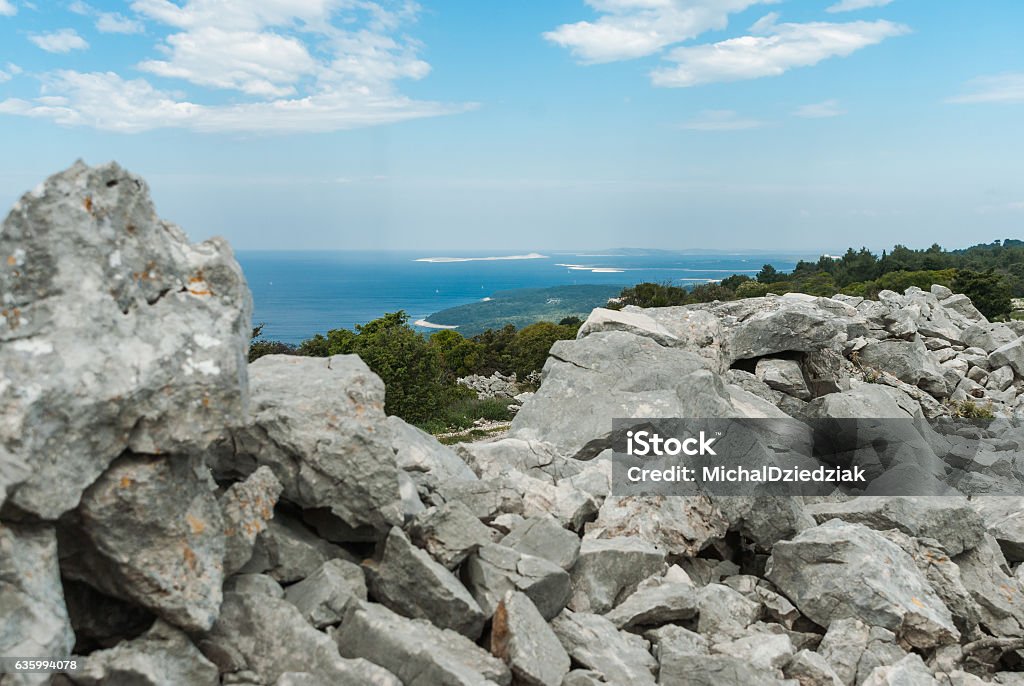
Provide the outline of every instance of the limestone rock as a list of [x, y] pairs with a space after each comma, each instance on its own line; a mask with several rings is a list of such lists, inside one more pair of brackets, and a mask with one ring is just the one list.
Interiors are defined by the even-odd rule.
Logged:
[[603, 674], [609, 682], [641, 686], [655, 684], [653, 673], [657, 670], [657, 663], [648, 650], [648, 643], [637, 635], [618, 631], [610, 621], [599, 615], [566, 610], [552, 620], [551, 627], [565, 649], [574, 662]]
[[492, 653], [503, 660], [509, 665], [516, 683], [526, 686], [559, 686], [570, 668], [570, 659], [550, 627], [529, 598], [522, 593], [509, 591], [499, 603], [494, 614], [490, 643]]
[[258, 534], [266, 529], [266, 524], [273, 516], [273, 510], [282, 487], [268, 467], [260, 467], [244, 481], [233, 484], [220, 498], [220, 502], [224, 523], [225, 545], [224, 573], [227, 577], [242, 568], [252, 555], [252, 548]]
[[350, 607], [335, 637], [340, 653], [347, 658], [363, 658], [394, 673], [404, 686], [432, 686], [436, 684], [450, 684], [454, 686], [484, 686], [491, 683], [507, 686], [511, 683], [511, 675], [504, 662], [492, 656], [465, 637], [453, 631], [440, 629], [425, 620], [413, 620], [402, 617], [375, 603], [353, 603]]
[[756, 371], [756, 377], [775, 390], [797, 398], [806, 400], [811, 398], [811, 394], [799, 363], [795, 359], [763, 358], [757, 362]]
[[310, 624], [319, 629], [339, 623], [344, 616], [348, 605], [356, 600], [365, 601], [367, 597], [367, 589], [363, 570], [359, 566], [341, 559], [334, 559], [326, 562], [316, 571], [301, 581], [288, 587], [284, 595], [285, 599], [296, 607]]
[[802, 686], [842, 686], [843, 683], [824, 657], [818, 653], [805, 649], [796, 653], [784, 668], [784, 674], [787, 678], [796, 680]]
[[385, 542], [380, 562], [368, 561], [364, 563], [371, 596], [392, 610], [407, 617], [428, 619], [442, 629], [452, 629], [474, 640], [481, 634], [486, 617], [474, 599], [458, 579], [445, 567], [431, 558], [428, 553], [415, 547], [398, 527], [392, 529]]
[[577, 560], [581, 544], [579, 537], [574, 533], [565, 529], [551, 516], [526, 519], [513, 529], [501, 540], [501, 544], [525, 554], [543, 558], [566, 570], [571, 570]]
[[482, 545], [467, 561], [463, 573], [463, 577], [471, 593], [488, 618], [492, 615], [507, 591], [521, 591], [531, 600], [547, 621], [553, 618], [566, 606], [570, 594], [569, 573], [545, 559], [525, 554], [499, 544]]
[[313, 573], [327, 560], [347, 555], [344, 550], [319, 538], [301, 522], [282, 511], [278, 510], [266, 529], [257, 536], [252, 555], [241, 571], [247, 573], [266, 573], [280, 583], [289, 583], [301, 580]]
[[1018, 377], [1024, 377], [1024, 336], [1003, 345], [993, 351], [988, 358], [988, 362], [992, 368], [997, 368], [1009, 365]]
[[683, 554], [693, 556], [713, 540], [722, 537], [728, 528], [728, 523], [713, 502], [706, 496], [655, 496], [609, 496], [601, 506], [597, 520], [587, 526], [586, 538], [600, 538], [636, 537], [671, 554]]
[[640, 582], [651, 575], [662, 572], [665, 567], [665, 553], [638, 538], [632, 537], [618, 537], [609, 539], [584, 539], [581, 546], [579, 557], [571, 573], [571, 597], [568, 606], [577, 612], [606, 613], [635, 591]]
[[464, 561], [467, 556], [481, 546], [493, 542], [489, 528], [485, 525], [461, 502], [453, 501], [428, 510], [415, 517], [408, 528], [409, 537], [416, 545], [431, 554], [433, 558], [450, 570], [454, 570]]
[[79, 162], [22, 197], [0, 227], [0, 291], [4, 295], [0, 322], [0, 503], [52, 521], [76, 506], [83, 491], [125, 450], [185, 454], [203, 449], [244, 412], [246, 389], [245, 347], [250, 335], [251, 299], [241, 271], [225, 241], [217, 239], [193, 246], [179, 228], [157, 218], [145, 181], [113, 163], [93, 168]]
[[[792, 540], [777, 543], [766, 567], [766, 576], [810, 619], [823, 626], [836, 619], [855, 617], [873, 625], [892, 630], [910, 645], [925, 648], [954, 642], [960, 638], [949, 611], [930, 587], [908, 554], [880, 535], [861, 525], [832, 520], [812, 529], [805, 530]], [[872, 589], [870, 594], [862, 593], [864, 588]]]
[[476, 480], [476, 475], [451, 448], [440, 443], [432, 436], [394, 416], [387, 416], [386, 426], [390, 430], [391, 444], [395, 454], [396, 465], [416, 478], [427, 475], [439, 481], [454, 480]]
[[988, 532], [997, 540], [1004, 556], [1012, 562], [1024, 562], [1024, 497], [1016, 496], [978, 496], [971, 499], [971, 505], [980, 515]]
[[107, 594], [132, 601], [187, 631], [207, 631], [216, 619], [221, 601], [225, 545], [223, 517], [206, 470], [192, 458], [127, 454], [116, 461], [84, 494], [75, 515], [59, 528], [63, 574], [92, 585]]
[[698, 615], [700, 604], [700, 594], [696, 588], [691, 585], [675, 583], [666, 583], [641, 588], [627, 597], [624, 601], [604, 615], [618, 628], [631, 630], [637, 627], [653, 626], [693, 619]]

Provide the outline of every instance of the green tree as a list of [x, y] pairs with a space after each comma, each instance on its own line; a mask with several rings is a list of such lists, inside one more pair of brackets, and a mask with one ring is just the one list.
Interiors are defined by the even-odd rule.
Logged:
[[250, 342], [248, 352], [248, 360], [250, 363], [263, 356], [271, 354], [296, 354], [296, 349], [294, 345], [289, 344], [274, 340], [269, 340], [263, 339], [262, 334], [265, 324], [261, 323], [252, 329]]
[[984, 272], [978, 272], [967, 270], [959, 270], [952, 284], [952, 290], [966, 295], [970, 297], [976, 308], [989, 319], [1008, 317], [1012, 308], [1011, 302], [1012, 292], [1009, 282], [1004, 276], [991, 269]]
[[484, 347], [481, 343], [467, 339], [455, 331], [451, 330], [440, 330], [429, 337], [427, 347], [437, 360], [441, 374], [447, 382], [452, 383], [458, 378], [474, 373], [482, 363], [484, 355]]
[[512, 346], [513, 369], [519, 379], [525, 379], [531, 372], [540, 370], [546, 361], [552, 345], [557, 341], [575, 337], [578, 327], [562, 326], [549, 322], [538, 322], [520, 330], [515, 336]]

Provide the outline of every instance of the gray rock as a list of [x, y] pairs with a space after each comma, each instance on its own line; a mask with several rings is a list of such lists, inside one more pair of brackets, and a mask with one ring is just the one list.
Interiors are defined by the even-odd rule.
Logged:
[[1011, 387], [1014, 380], [1014, 370], [1009, 364], [995, 368], [989, 375], [985, 386], [990, 390], [999, 391], [1004, 391]]
[[986, 353], [990, 353], [998, 348], [1019, 338], [1018, 334], [1004, 324], [994, 323], [978, 323], [965, 328], [961, 335], [961, 342], [970, 347], [980, 348]]
[[998, 542], [1004, 556], [1011, 562], [1024, 562], [1024, 497], [1006, 496], [976, 496], [969, 502], [981, 517], [987, 530]]
[[215, 622], [221, 600], [225, 547], [224, 524], [211, 481], [204, 467], [191, 458], [127, 454], [117, 460], [84, 494], [75, 515], [59, 528], [62, 572], [67, 576], [90, 584], [109, 595], [135, 602], [185, 631], [205, 631]]
[[697, 626], [698, 632], [705, 635], [721, 635], [735, 637], [744, 635], [748, 627], [758, 620], [762, 610], [759, 603], [750, 600], [734, 589], [721, 584], [711, 583], [700, 589], [698, 601], [699, 620]]
[[806, 400], [811, 398], [811, 394], [799, 363], [795, 359], [763, 358], [757, 362], [755, 376], [773, 389], [797, 398]]
[[241, 271], [225, 241], [217, 239], [192, 246], [179, 228], [157, 218], [145, 181], [112, 164], [91, 168], [79, 162], [22, 197], [0, 227], [0, 291], [3, 295], [0, 336], [0, 502], [51, 521], [76, 506], [83, 491], [126, 449], [141, 453], [185, 454], [202, 449], [244, 413], [245, 401], [245, 347], [250, 335], [251, 300]]
[[852, 617], [834, 620], [827, 626], [827, 631], [820, 644], [818, 651], [845, 685], [852, 686], [856, 681], [859, 663], [870, 641], [870, 627], [858, 619]]
[[943, 308], [952, 313], [961, 317], [970, 322], [986, 322], [985, 317], [976, 309], [968, 296], [961, 294], [956, 294], [942, 299], [940, 303]]
[[467, 559], [463, 572], [463, 577], [472, 595], [488, 617], [492, 616], [501, 599], [509, 591], [521, 591], [531, 600], [547, 621], [553, 618], [566, 606], [570, 594], [569, 574], [558, 566], [542, 558], [524, 554], [502, 545], [490, 544], [481, 547]]
[[577, 669], [568, 673], [562, 682], [562, 686], [601, 686], [608, 683], [602, 674], [593, 670]]
[[892, 374], [905, 383], [919, 387], [936, 397], [947, 397], [952, 390], [945, 381], [942, 371], [929, 355], [924, 345], [920, 340], [912, 341], [888, 340], [870, 343], [858, 353], [863, 364]]
[[457, 447], [458, 452], [472, 468], [478, 477], [486, 479], [498, 477], [510, 469], [540, 480], [553, 484], [564, 478], [572, 477], [582, 471], [584, 463], [563, 457], [554, 452], [553, 447], [546, 443], [535, 441], [527, 441], [514, 438], [506, 438], [496, 441], [464, 444]]
[[394, 416], [388, 416], [386, 420], [387, 427], [390, 431], [391, 444], [395, 454], [396, 463], [399, 468], [413, 475], [415, 480], [420, 481], [419, 477], [428, 475], [439, 481], [454, 480], [476, 480], [476, 475], [452, 449], [440, 443], [432, 436]]
[[802, 686], [842, 686], [843, 683], [824, 657], [818, 653], [805, 649], [796, 653], [785, 667], [783, 671], [786, 678], [796, 680]]
[[627, 597], [623, 602], [604, 615], [619, 629], [633, 629], [637, 627], [653, 626], [693, 619], [699, 614], [701, 592], [691, 585], [675, 583], [666, 583], [641, 588]]
[[383, 409], [384, 385], [356, 355], [338, 355], [326, 359], [286, 355], [266, 355], [249, 366], [251, 414], [247, 424], [234, 432], [232, 441], [217, 452], [215, 463], [217, 472], [236, 471], [243, 465], [269, 465], [283, 486], [283, 498], [303, 508], [324, 508], [353, 528], [367, 525], [383, 536], [392, 525], [402, 524], [403, 515], [397, 465]]
[[737, 531], [746, 539], [754, 543], [759, 550], [770, 553], [771, 548], [778, 540], [791, 538], [801, 531], [815, 525], [814, 519], [808, 512], [800, 499], [765, 496], [724, 496], [711, 498], [714, 504], [732, 531]]
[[863, 384], [846, 392], [826, 395], [811, 402], [808, 407], [808, 417], [855, 418], [870, 418], [874, 419], [895, 418], [904, 419], [921, 415], [920, 405], [904, 393], [894, 388], [877, 384]]
[[353, 603], [349, 608], [340, 629], [335, 636], [340, 653], [347, 658], [363, 658], [394, 673], [404, 686], [433, 686], [437, 684], [456, 686], [484, 686], [491, 683], [507, 686], [511, 681], [511, 674], [504, 663], [486, 652], [464, 636], [453, 631], [440, 629], [425, 620], [410, 620], [394, 613], [383, 606], [373, 603]]
[[80, 686], [96, 686], [119, 683], [147, 686], [177, 686], [181, 684], [217, 686], [220, 682], [217, 667], [206, 659], [182, 631], [158, 620], [151, 629], [138, 638], [123, 642], [110, 649], [93, 652], [82, 660], [81, 668], [74, 673], [74, 682]]
[[861, 684], [861, 686], [936, 686], [940, 683], [934, 678], [918, 654], [909, 654], [898, 662], [892, 665], [876, 667]]
[[958, 568], [963, 585], [975, 601], [980, 615], [980, 625], [993, 636], [1024, 637], [1024, 595], [1019, 584], [1009, 574], [1008, 567], [996, 541], [990, 535], [986, 535], [977, 546], [952, 559]]
[[719, 654], [742, 659], [758, 670], [768, 674], [778, 673], [791, 659], [795, 652], [792, 642], [786, 634], [769, 634], [755, 633], [750, 635], [728, 641], [714, 643], [711, 647], [712, 654]]
[[966, 549], [974, 546], [984, 534], [985, 525], [966, 498], [949, 497], [945, 498], [902, 496], [859, 497], [845, 502], [825, 502], [807, 505], [806, 509], [819, 524], [834, 518], [861, 524], [880, 531], [895, 528], [911, 536], [932, 538], [940, 543], [948, 555], [957, 555]]
[[[65, 604], [58, 563], [57, 540], [52, 527], [39, 525], [0, 523], [0, 618], [0, 654], [13, 657], [69, 656], [75, 644], [75, 637]], [[25, 683], [45, 683], [46, 674], [26, 675]]]
[[228, 578], [224, 585], [224, 591], [260, 595], [268, 595], [279, 599], [285, 597], [285, 591], [277, 581], [265, 574], [252, 574], [240, 573]]
[[670, 554], [695, 555], [710, 542], [724, 536], [729, 524], [711, 499], [706, 496], [653, 496], [608, 496], [602, 505], [597, 520], [586, 526], [586, 538], [608, 538], [635, 537]]
[[268, 467], [260, 467], [244, 481], [233, 484], [220, 498], [220, 502], [224, 524], [225, 543], [224, 576], [229, 576], [242, 568], [251, 557], [254, 543], [258, 534], [265, 530], [267, 523], [273, 516], [274, 509], [282, 487]]
[[466, 506], [475, 517], [486, 524], [501, 514], [523, 514], [523, 495], [505, 478], [483, 480], [465, 481], [453, 481], [441, 484], [437, 491], [446, 502], [458, 502]]
[[1024, 337], [1020, 337], [994, 350], [988, 357], [988, 362], [992, 368], [997, 368], [1009, 365], [1018, 377], [1024, 377]]
[[551, 516], [526, 519], [514, 528], [501, 540], [501, 544], [525, 554], [545, 559], [566, 570], [571, 570], [578, 558], [581, 542], [576, 534], [564, 528]]
[[464, 561], [466, 557], [480, 546], [493, 542], [490, 529], [480, 521], [468, 507], [459, 501], [452, 501], [427, 510], [414, 518], [408, 528], [408, 535], [417, 546], [424, 549], [449, 570], [454, 570]]
[[751, 684], [776, 684], [782, 686], [782, 681], [776, 677], [774, 673], [756, 667], [744, 659], [725, 655], [683, 655], [673, 655], [671, 659], [662, 663], [659, 679], [659, 683], [672, 685], [677, 684], [685, 684], [695, 686], [747, 686]]
[[245, 573], [266, 573], [277, 581], [283, 583], [289, 583], [301, 580], [314, 572], [327, 560], [348, 555], [344, 550], [319, 538], [301, 522], [278, 510], [266, 529], [257, 536], [252, 555], [241, 571]]
[[[807, 352], [830, 348], [840, 348], [848, 333], [837, 326], [834, 313], [819, 307], [827, 298], [805, 300], [797, 297], [768, 297], [747, 299], [723, 304], [714, 310], [723, 320], [731, 361], [759, 358], [784, 352]], [[853, 308], [832, 300], [830, 306], [848, 315], [854, 312]]]
[[[955, 642], [960, 634], [954, 625], [949, 611], [931, 588], [909, 555], [879, 534], [861, 525], [832, 520], [812, 529], [805, 530], [792, 540], [777, 543], [766, 567], [766, 576], [809, 618], [824, 627], [837, 618], [856, 617], [872, 625], [890, 629], [910, 645], [923, 648]], [[871, 594], [863, 594], [862, 588], [871, 588]]]
[[570, 659], [550, 627], [529, 598], [522, 593], [509, 591], [499, 603], [494, 614], [490, 640], [491, 652], [509, 665], [516, 683], [525, 686], [559, 686], [570, 669]]
[[365, 601], [367, 597], [367, 589], [363, 570], [357, 565], [338, 558], [326, 562], [316, 571], [301, 581], [289, 587], [284, 595], [285, 599], [299, 609], [305, 619], [318, 629], [339, 623], [344, 616], [348, 605], [356, 600]]
[[571, 598], [567, 606], [578, 612], [606, 613], [635, 591], [641, 581], [665, 570], [665, 553], [636, 537], [618, 537], [607, 539], [584, 539], [581, 546], [579, 557], [571, 573]]
[[273, 683], [286, 672], [308, 672], [339, 686], [401, 686], [400, 682], [390, 673], [363, 660], [342, 658], [330, 637], [310, 626], [296, 607], [287, 601], [267, 596], [230, 592], [225, 594], [220, 616], [211, 631], [200, 637], [197, 643], [204, 655], [216, 665], [222, 674], [246, 671], [254, 673], [259, 683]]
[[638, 635], [618, 631], [609, 620], [595, 614], [566, 610], [552, 620], [551, 627], [564, 648], [575, 663], [603, 674], [611, 684], [654, 685], [654, 673], [659, 666], [648, 650], [648, 643]]
[[449, 570], [431, 558], [428, 553], [415, 547], [398, 527], [392, 529], [385, 542], [380, 562], [364, 561], [370, 595], [376, 600], [396, 612], [407, 617], [427, 619], [442, 629], [451, 629], [472, 639], [479, 638], [486, 620], [493, 608], [485, 615], [471, 594]]

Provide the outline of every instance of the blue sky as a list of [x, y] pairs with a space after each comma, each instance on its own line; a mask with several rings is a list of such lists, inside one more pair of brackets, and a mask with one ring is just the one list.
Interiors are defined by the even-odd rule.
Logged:
[[93, 164], [113, 159], [149, 180], [161, 215], [182, 225], [194, 239], [224, 235], [238, 248], [544, 250], [602, 247], [840, 249], [850, 245], [961, 245], [1024, 234], [1024, 3], [1008, 0], [975, 3], [952, 0], [552, 0], [468, 2], [461, 0], [145, 0], [126, 1], [0, 0], [0, 205], [7, 206], [43, 178], [80, 157]]

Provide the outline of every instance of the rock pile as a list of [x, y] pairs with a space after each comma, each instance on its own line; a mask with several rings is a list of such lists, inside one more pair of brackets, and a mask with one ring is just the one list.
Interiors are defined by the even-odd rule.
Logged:
[[[1019, 683], [1024, 647], [1024, 498], [805, 498], [612, 496], [609, 434], [615, 417], [938, 417], [972, 398], [1001, 416], [1020, 416], [1024, 345], [1018, 329], [985, 321], [968, 300], [939, 288], [882, 294], [879, 301], [789, 296], [655, 310], [594, 311], [575, 340], [554, 345], [538, 393], [524, 404], [507, 439], [451, 449], [383, 411], [384, 386], [358, 358], [266, 356], [246, 367], [249, 292], [227, 245], [217, 241], [192, 246], [176, 228], [156, 218], [144, 182], [114, 165], [90, 168], [78, 163], [20, 200], [0, 232], [0, 406], [0, 656], [80, 655], [81, 669], [53, 679], [56, 683], [449, 685], [746, 684], [838, 685]], [[1001, 457], [989, 465], [993, 475], [1022, 468], [1019, 442], [990, 436]], [[48, 683], [48, 674], [3, 675], [3, 683]]]

